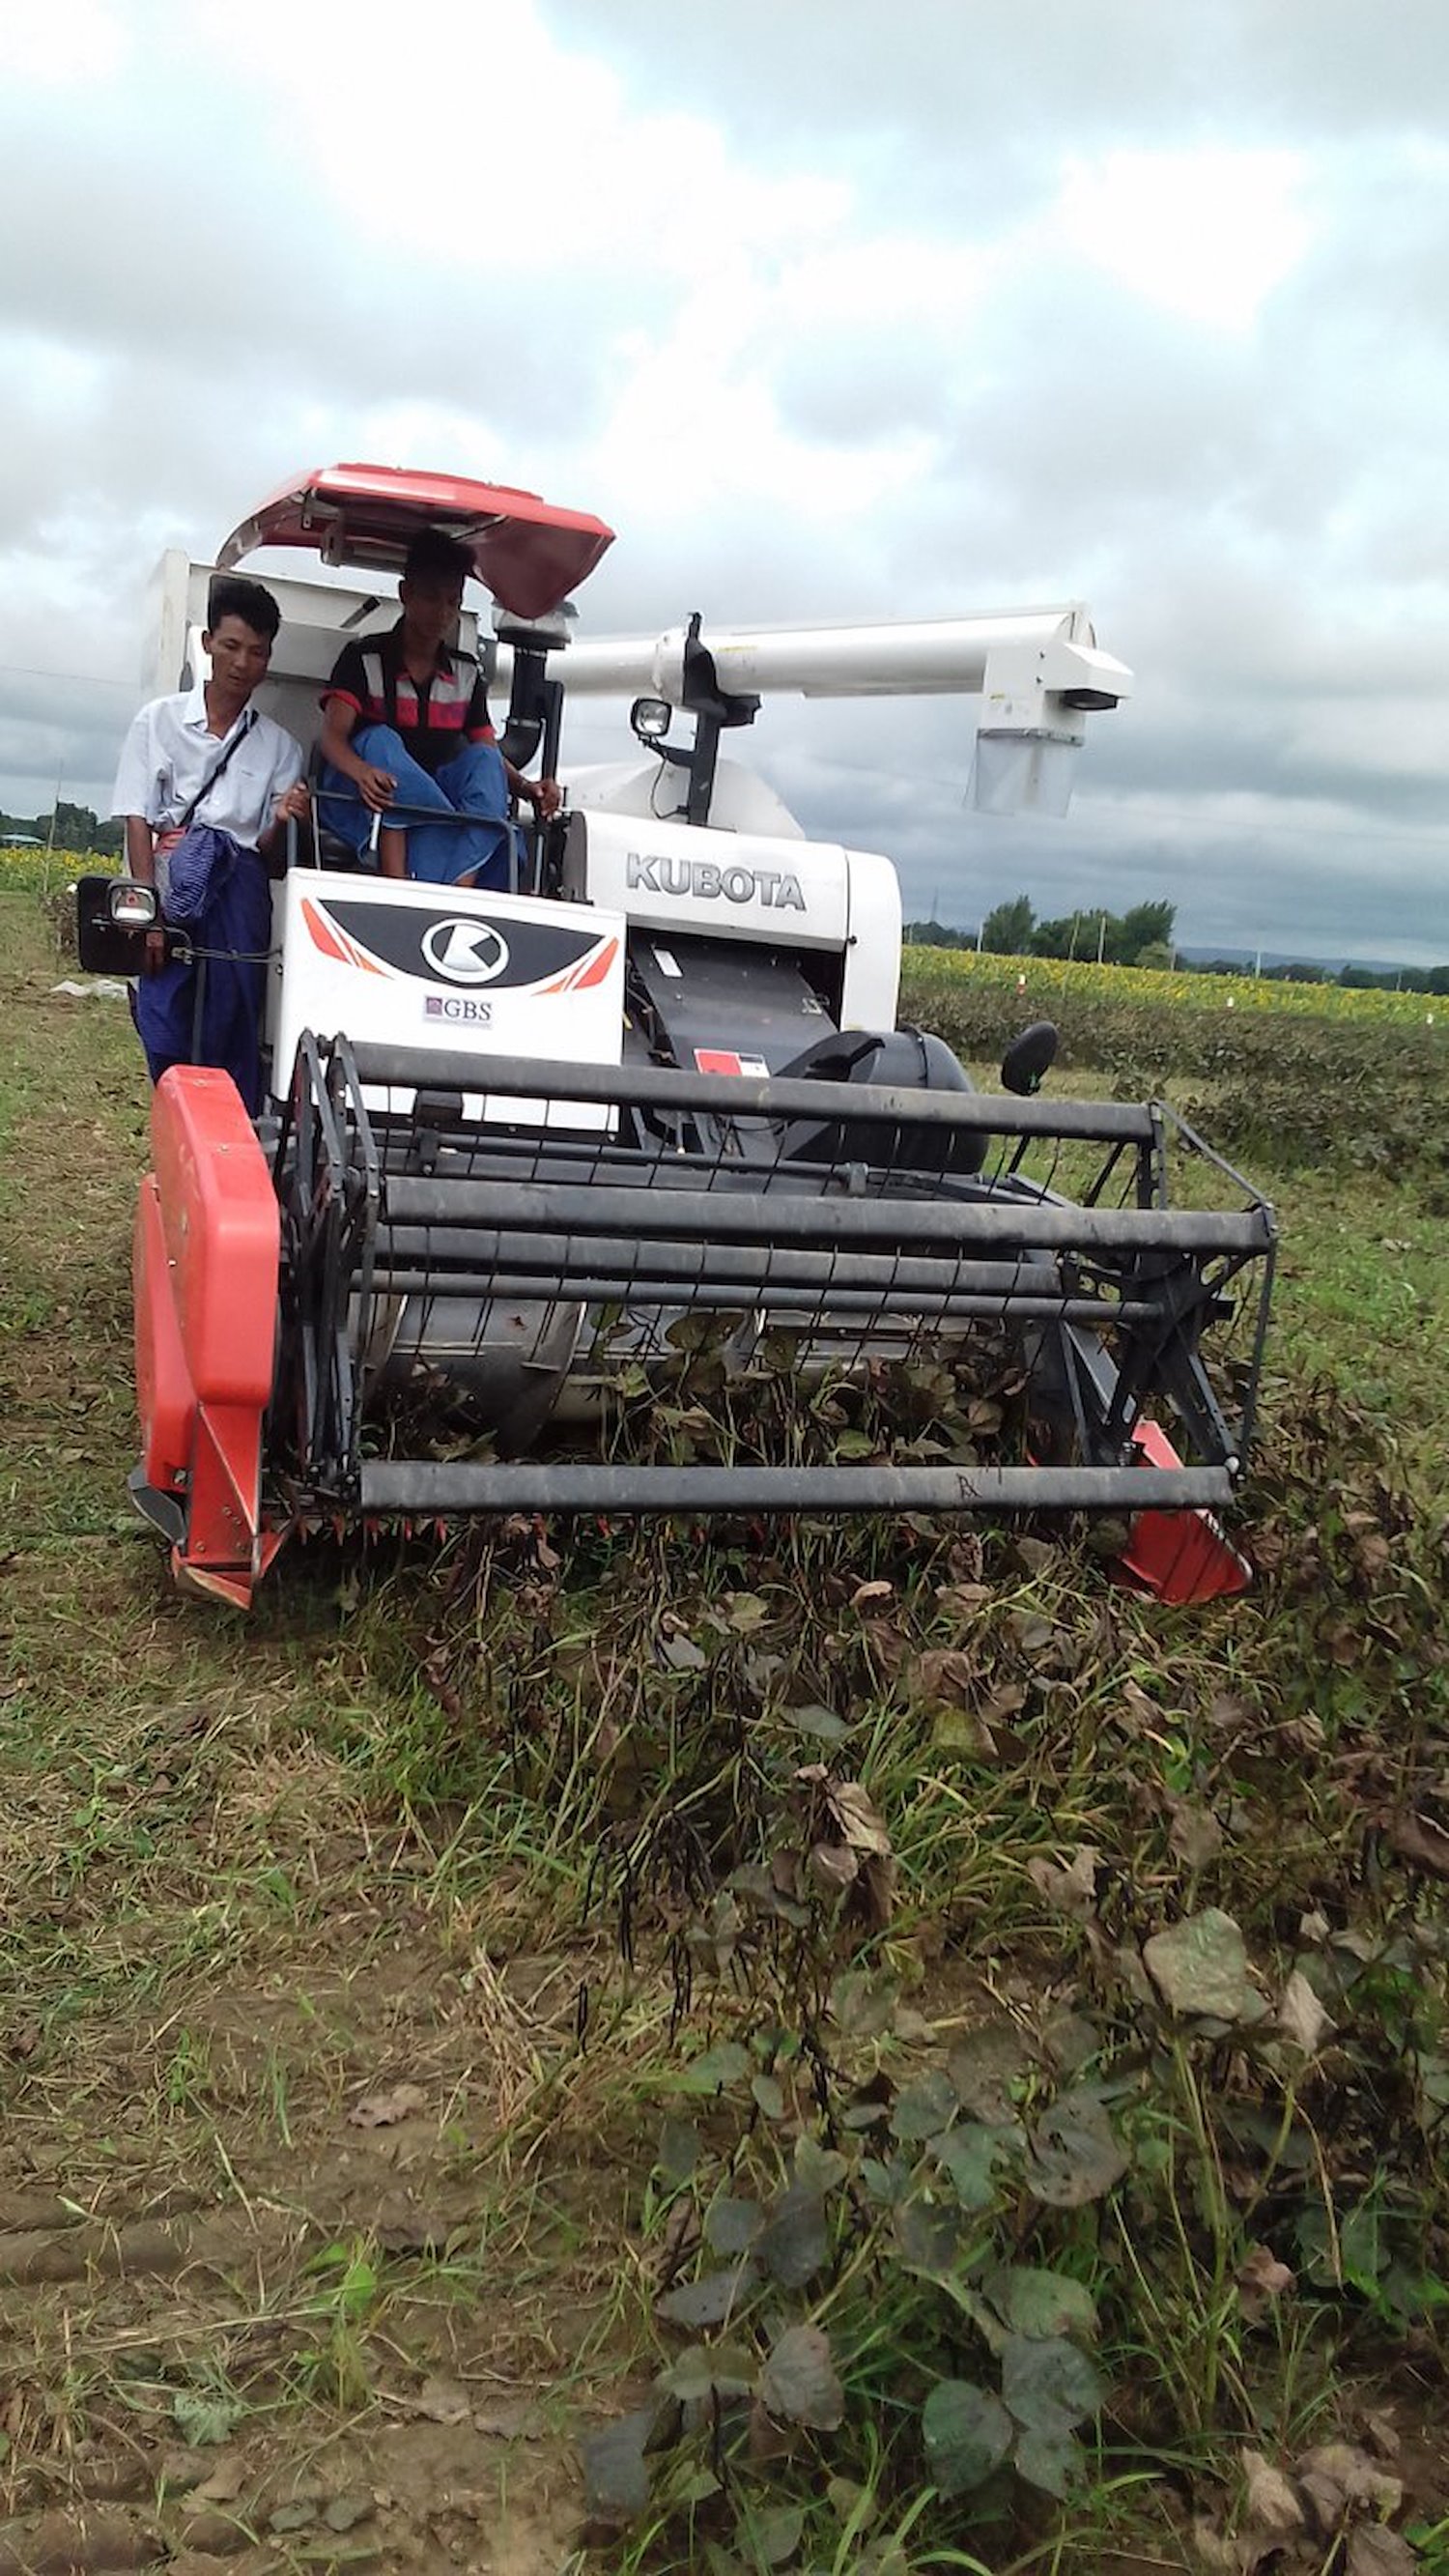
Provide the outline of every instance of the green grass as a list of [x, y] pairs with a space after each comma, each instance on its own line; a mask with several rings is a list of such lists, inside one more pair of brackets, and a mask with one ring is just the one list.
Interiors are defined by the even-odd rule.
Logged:
[[[144, 1146], [145, 1084], [122, 1006], [52, 996], [62, 971], [31, 899], [0, 900], [0, 1225], [6, 1229], [0, 1634], [0, 2032], [8, 2101], [0, 2189], [0, 2384], [29, 2392], [5, 2420], [0, 2495], [15, 2515], [82, 2506], [99, 2475], [224, 2422], [242, 2485], [229, 2511], [259, 2533], [302, 2484], [365, 2483], [384, 2564], [428, 2565], [432, 2512], [458, 2557], [479, 2543], [441, 2488], [508, 2509], [519, 2570], [553, 2576], [580, 2526], [573, 2443], [723, 2338], [756, 2376], [782, 2323], [820, 2328], [843, 2390], [843, 2421], [741, 2454], [729, 2405], [661, 2416], [649, 2509], [588, 2563], [643, 2568], [1184, 2565], [1192, 2513], [1221, 2528], [1241, 2506], [1244, 2446], [1292, 2472], [1312, 2442], [1397, 2412], [1410, 2520], [1441, 2541], [1449, 2500], [1432, 2454], [1444, 2353], [1446, 1952], [1437, 1864], [1449, 1765], [1442, 1518], [1449, 1407], [1433, 1357], [1447, 1279], [1429, 1161], [1388, 1170], [1352, 1143], [1314, 1162], [1299, 1108], [1285, 1167], [1254, 1168], [1281, 1208], [1284, 1249], [1262, 1457], [1249, 1510], [1260, 1585], [1232, 1609], [1170, 1614], [1111, 1589], [1092, 1547], [894, 1523], [748, 1539], [581, 1534], [552, 1562], [531, 1535], [290, 1550], [244, 1623], [181, 1597], [121, 1506], [133, 1440], [127, 1335], [128, 1219]], [[996, 2389], [992, 2286], [1025, 2269], [1072, 2283], [1093, 2302], [1105, 2404], [1062, 2504], [1010, 2473], [943, 2503], [925, 2474], [920, 2408], [940, 2375]], [[950, 2287], [902, 2259], [898, 2218], [867, 2177], [911, 2093], [987, 2025], [1012, 2039], [1002, 2145]], [[821, 2190], [828, 2257], [720, 2329], [672, 2326], [657, 2300], [713, 2268], [723, 2202], [777, 2199], [810, 2147], [838, 2150], [846, 2170]], [[1240, 1925], [1254, 1984], [1276, 2013], [1296, 1972], [1334, 2022], [1310, 2058], [1274, 2030], [1174, 2020], [1142, 1965], [1145, 1944], [1212, 1906]], [[1029, 2187], [1043, 2122], [1096, 2082], [1128, 2168], [1072, 2207]], [[840, 1904], [810, 1857], [832, 1834], [832, 1783], [860, 1781], [890, 1843], [890, 1910], [862, 1883]], [[60, 2281], [5, 2274], [36, 2196], [64, 2194], [87, 2261]], [[907, 2196], [935, 2207], [936, 2147], [904, 2137]], [[1240, 2279], [1255, 2246], [1291, 2275], [1258, 2309]], [[403, 2086], [421, 2103], [375, 2130], [348, 2115]], [[1402, 1083], [1391, 1014], [1365, 1083]], [[1314, 1030], [1292, 1076], [1305, 1104], [1328, 1040]], [[690, 2064], [723, 2045], [718, 2090], [698, 2092]], [[534, 2429], [480, 2433], [508, 2399]], [[704, 1662], [669, 1665], [666, 1620]], [[689, 2176], [678, 2174], [680, 2122], [698, 2133]]]

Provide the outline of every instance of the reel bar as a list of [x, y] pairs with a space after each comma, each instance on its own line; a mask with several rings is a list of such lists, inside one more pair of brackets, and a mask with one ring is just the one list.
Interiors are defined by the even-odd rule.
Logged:
[[1064, 1510], [1097, 1511], [1222, 1508], [1233, 1498], [1234, 1480], [1228, 1468], [1160, 1469], [1132, 1465], [1102, 1468], [903, 1467], [881, 1464], [776, 1469], [753, 1467], [541, 1464], [527, 1459], [503, 1465], [470, 1461], [365, 1461], [360, 1469], [359, 1508], [363, 1514], [440, 1515], [489, 1511], [575, 1514], [804, 1512], [855, 1513]]
[[452, 1091], [470, 1095], [701, 1114], [713, 1119], [855, 1126], [869, 1124], [984, 1134], [1133, 1143], [1151, 1148], [1158, 1142], [1162, 1114], [1154, 1106], [1114, 1102], [1052, 1102], [1009, 1095], [889, 1087], [806, 1078], [705, 1075], [670, 1067], [577, 1065], [489, 1055], [428, 1052], [364, 1043], [350, 1049], [358, 1080], [367, 1086]]
[[388, 1175], [384, 1183], [384, 1223], [476, 1224], [533, 1231], [550, 1238], [573, 1234], [828, 1246], [904, 1245], [921, 1247], [1052, 1250], [1147, 1256], [1263, 1253], [1272, 1239], [1263, 1208], [1236, 1212], [1093, 1207], [1068, 1202], [1000, 1205], [987, 1198], [970, 1201], [925, 1197], [736, 1192], [725, 1186], [709, 1190], [451, 1180]]
[[[962, 1293], [1015, 1304], [1021, 1296], [1057, 1307], [1062, 1300], [1083, 1294], [1083, 1282], [1065, 1276], [1065, 1265], [1047, 1258], [1014, 1262], [782, 1247], [777, 1245], [660, 1240], [636, 1236], [590, 1237], [576, 1252], [561, 1239], [508, 1229], [397, 1225], [380, 1232], [377, 1254], [390, 1273], [406, 1269], [467, 1272], [502, 1293], [513, 1289], [516, 1273], [547, 1277], [575, 1292], [577, 1270], [618, 1275], [636, 1288], [699, 1288], [725, 1296], [794, 1289], [875, 1291], [892, 1298]], [[1143, 1298], [1133, 1310], [1144, 1319], [1162, 1311], [1159, 1301]]]
[[[765, 1327], [830, 1332], [848, 1318], [854, 1325], [852, 1339], [877, 1328], [884, 1333], [911, 1325], [961, 1320], [988, 1323], [1074, 1324], [1104, 1329], [1149, 1324], [1165, 1330], [1173, 1319], [1156, 1306], [1031, 1296], [1014, 1298], [942, 1291], [909, 1299], [884, 1300], [877, 1291], [833, 1289], [814, 1303], [803, 1303], [800, 1291], [771, 1291]], [[671, 1283], [667, 1291], [636, 1276], [603, 1274], [506, 1275], [455, 1273], [435, 1269], [395, 1270], [380, 1265], [376, 1279], [377, 1293], [431, 1300], [464, 1297], [485, 1301], [496, 1297], [541, 1304], [578, 1303], [629, 1306], [666, 1297], [670, 1305], [731, 1311], [714, 1281]]]

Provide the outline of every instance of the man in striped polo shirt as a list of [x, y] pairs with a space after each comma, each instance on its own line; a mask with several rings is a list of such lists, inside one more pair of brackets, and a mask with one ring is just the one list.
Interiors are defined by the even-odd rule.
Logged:
[[[496, 744], [480, 670], [450, 645], [472, 561], [465, 548], [440, 530], [422, 530], [410, 544], [399, 591], [404, 616], [387, 634], [351, 641], [337, 659], [322, 697], [323, 817], [327, 827], [360, 851], [370, 838], [374, 816], [382, 816], [378, 855], [383, 874], [460, 885], [499, 885], [507, 882], [507, 818], [510, 787], [545, 817], [557, 809], [560, 793], [554, 780], [528, 781], [504, 759]], [[400, 806], [473, 819], [432, 824], [395, 812]]]

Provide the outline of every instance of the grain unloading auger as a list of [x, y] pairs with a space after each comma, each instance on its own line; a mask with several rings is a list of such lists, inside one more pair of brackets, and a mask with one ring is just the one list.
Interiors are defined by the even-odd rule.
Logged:
[[[227, 547], [310, 542], [335, 562], [392, 570], [419, 522], [464, 535], [497, 601], [495, 664], [512, 670], [508, 749], [567, 777], [571, 811], [539, 836], [513, 894], [398, 883], [332, 865], [322, 842], [280, 887], [271, 1040], [274, 1100], [254, 1128], [225, 1075], [181, 1068], [159, 1084], [136, 1234], [138, 1372], [145, 1451], [131, 1490], [170, 1539], [179, 1575], [243, 1605], [289, 1529], [493, 1514], [1111, 1512], [1130, 1524], [1126, 1569], [1171, 1599], [1239, 1588], [1243, 1569], [1212, 1517], [1231, 1502], [1247, 1450], [1272, 1275], [1272, 1212], [1162, 1106], [1038, 1098], [1052, 1033], [1030, 1030], [1006, 1054], [1006, 1096], [979, 1094], [942, 1040], [895, 1026], [901, 919], [894, 869], [881, 856], [808, 841], [761, 780], [718, 757], [720, 733], [754, 715], [760, 688], [980, 691], [987, 794], [1055, 792], [1049, 769], [1130, 677], [1096, 648], [1080, 609], [922, 627], [704, 637], [697, 622], [648, 644], [570, 646], [567, 668], [583, 689], [649, 688], [633, 717], [640, 758], [591, 774], [559, 764], [561, 597], [609, 541], [597, 524], [491, 488], [347, 467], [280, 493]], [[344, 627], [365, 631], [380, 604], [344, 590], [277, 582], [285, 624], [265, 703], [298, 731]], [[162, 589], [192, 665], [207, 567], [182, 567]], [[1170, 1165], [1191, 1157], [1197, 1205], [1169, 1204]], [[694, 719], [687, 746], [665, 742], [675, 707]]]

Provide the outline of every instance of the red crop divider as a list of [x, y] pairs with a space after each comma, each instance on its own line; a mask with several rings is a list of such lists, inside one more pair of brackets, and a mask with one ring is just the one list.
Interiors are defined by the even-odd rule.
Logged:
[[[1168, 1604], [1183, 1605], [1239, 1595], [1251, 1586], [1252, 1568], [1232, 1544], [1214, 1514], [1204, 1509], [1175, 1511], [1142, 1511], [1133, 1518], [1127, 1543], [1114, 1568], [1120, 1578]], [[1176, 1448], [1158, 1423], [1144, 1419], [1134, 1428], [1133, 1439], [1145, 1465], [1172, 1469], [1181, 1464]]]
[[146, 1480], [176, 1498], [185, 1513], [185, 1530], [172, 1559], [177, 1577], [244, 1608], [284, 1534], [263, 1529], [261, 1512], [262, 1425], [272, 1388], [279, 1277], [280, 1219], [270, 1171], [231, 1077], [210, 1067], [176, 1067], [163, 1076], [153, 1095], [151, 1121], [154, 1172], [143, 1182], [135, 1236], [137, 1374]]

